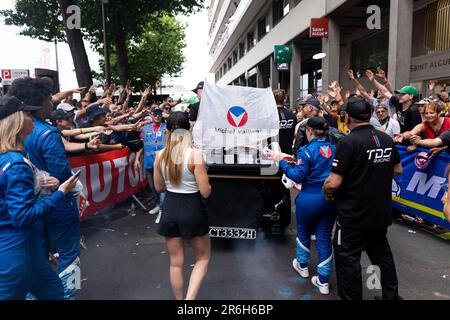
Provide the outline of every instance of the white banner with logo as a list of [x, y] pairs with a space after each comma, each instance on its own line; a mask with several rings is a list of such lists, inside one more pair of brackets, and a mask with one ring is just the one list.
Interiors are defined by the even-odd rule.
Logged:
[[197, 147], [204, 150], [224, 148], [229, 149], [239, 147], [251, 147], [255, 148], [269, 138], [278, 136], [279, 130], [279, 120], [276, 103], [271, 88], [263, 89], [235, 86], [218, 86], [206, 82], [201, 100], [197, 121], [193, 130], [193, 138]]

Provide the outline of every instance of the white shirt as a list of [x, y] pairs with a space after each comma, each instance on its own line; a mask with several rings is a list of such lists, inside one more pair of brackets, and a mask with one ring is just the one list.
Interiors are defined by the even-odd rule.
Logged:
[[166, 186], [166, 190], [173, 193], [188, 194], [193, 194], [199, 192], [199, 189], [194, 175], [189, 169], [189, 160], [193, 150], [191, 147], [186, 152], [184, 156], [183, 165], [183, 170], [181, 180], [179, 185], [173, 185], [170, 181], [169, 177], [165, 177], [165, 167], [164, 163], [161, 163], [163, 178], [164, 176]]
[[370, 124], [377, 130], [384, 132], [393, 138], [395, 134], [400, 134], [401, 130], [400, 125], [398, 121], [392, 118], [388, 119], [390, 120], [383, 125], [382, 126], [378, 118], [372, 117], [370, 121]]

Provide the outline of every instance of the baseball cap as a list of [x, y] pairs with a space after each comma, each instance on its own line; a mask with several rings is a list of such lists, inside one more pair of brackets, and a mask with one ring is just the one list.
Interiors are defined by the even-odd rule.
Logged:
[[41, 106], [33, 106], [27, 105], [14, 96], [10, 96], [6, 95], [7, 96], [0, 97], [0, 119], [3, 119], [16, 112], [21, 111], [36, 111], [41, 109]]
[[404, 86], [403, 88], [396, 90], [395, 91], [396, 94], [409, 94], [415, 96], [416, 96], [418, 95], [418, 91], [416, 87], [412, 86]]
[[69, 118], [75, 115], [74, 114], [73, 112], [68, 112], [62, 109], [57, 109], [51, 114], [50, 119], [53, 122], [57, 120], [61, 120]]
[[353, 97], [348, 100], [348, 102], [341, 107], [341, 110], [346, 112], [350, 117], [356, 119], [356, 120], [365, 121], [370, 119], [372, 113], [372, 109], [371, 106], [364, 98], [357, 96], [358, 97]]
[[301, 102], [300, 105], [310, 105], [314, 107], [319, 109], [320, 107], [320, 101], [318, 99], [314, 98], [310, 98], [306, 100]]
[[167, 122], [167, 128], [169, 131], [173, 131], [177, 129], [181, 129], [190, 130], [190, 124], [189, 119], [184, 112], [174, 112], [168, 117]]
[[61, 103], [57, 106], [56, 110], [61, 109], [67, 112], [71, 112], [75, 110], [76, 108], [70, 104], [66, 103]]
[[433, 102], [432, 100], [428, 98], [425, 98], [416, 103], [418, 105], [425, 105], [429, 104]]
[[308, 127], [318, 130], [329, 130], [329, 125], [325, 119], [320, 117], [313, 117], [309, 119], [306, 125]]
[[98, 105], [94, 105], [90, 107], [89, 107], [86, 113], [87, 117], [91, 120], [92, 120], [96, 117], [108, 113], [108, 110], [107, 110], [103, 108]]
[[199, 82], [199, 83], [196, 88], [192, 90], [193, 92], [197, 93], [198, 91], [199, 90], [204, 88], [204, 81], [203, 81]]

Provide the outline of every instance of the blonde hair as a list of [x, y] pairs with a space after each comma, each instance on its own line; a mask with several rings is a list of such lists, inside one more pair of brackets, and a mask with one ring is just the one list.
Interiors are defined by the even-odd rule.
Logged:
[[182, 129], [178, 129], [172, 132], [169, 132], [166, 145], [162, 151], [160, 155], [160, 161], [161, 171], [165, 179], [168, 177], [172, 185], [178, 186], [180, 185], [183, 171], [183, 167], [184, 157], [188, 149], [192, 147], [192, 136], [189, 130]]
[[19, 151], [23, 152], [24, 148], [23, 143], [19, 138], [19, 134], [23, 127], [24, 121], [24, 114], [21, 110], [20, 112], [16, 112], [3, 119], [0, 120], [0, 153], [4, 153], [10, 151]]

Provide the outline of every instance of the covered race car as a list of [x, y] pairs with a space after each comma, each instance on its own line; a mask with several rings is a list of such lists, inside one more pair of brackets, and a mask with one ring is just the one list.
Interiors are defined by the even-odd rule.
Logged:
[[228, 86], [217, 86], [206, 83], [204, 89], [197, 121], [193, 130], [194, 145], [205, 153], [208, 172], [212, 189], [212, 195], [205, 203], [209, 218], [211, 238], [255, 239], [259, 229], [271, 234], [281, 235], [291, 221], [291, 210], [290, 191], [283, 185], [278, 167], [274, 161], [267, 157], [264, 151], [278, 140], [279, 126], [277, 107], [271, 90]]

